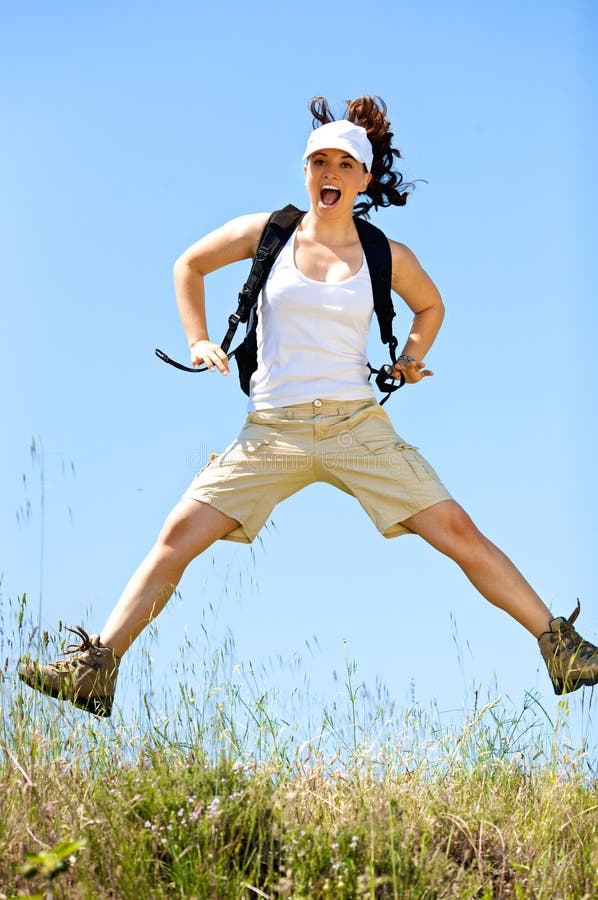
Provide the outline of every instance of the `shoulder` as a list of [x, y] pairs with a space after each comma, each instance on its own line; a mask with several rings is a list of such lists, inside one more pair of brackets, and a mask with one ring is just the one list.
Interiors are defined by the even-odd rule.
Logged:
[[397, 267], [404, 265], [409, 265], [418, 262], [414, 253], [404, 244], [393, 240], [387, 237], [391, 252], [393, 270]]
[[254, 255], [258, 245], [262, 233], [270, 217], [271, 213], [267, 212], [260, 212], [243, 215], [235, 218], [224, 224], [218, 231], [221, 236], [236, 242], [241, 242], [245, 244], [248, 251], [248, 255]]
[[388, 238], [392, 260], [392, 288], [403, 297], [415, 290], [419, 290], [435, 288], [429, 276], [413, 251], [409, 249], [406, 245]]
[[387, 238], [391, 250], [392, 268], [392, 284], [394, 289], [398, 290], [402, 284], [410, 281], [422, 273], [422, 268], [416, 255], [404, 244]]
[[234, 262], [253, 257], [257, 249], [261, 234], [271, 213], [256, 213], [237, 217], [207, 234], [188, 248], [175, 263], [175, 267], [191, 267], [203, 275]]

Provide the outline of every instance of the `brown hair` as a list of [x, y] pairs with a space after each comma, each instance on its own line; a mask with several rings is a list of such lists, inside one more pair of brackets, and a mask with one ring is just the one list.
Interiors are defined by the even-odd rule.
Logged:
[[[371, 170], [372, 178], [364, 193], [368, 199], [355, 204], [354, 213], [367, 219], [372, 206], [376, 209], [393, 205], [404, 206], [413, 183], [403, 183], [403, 175], [393, 169], [394, 160], [402, 157], [400, 151], [390, 146], [393, 136], [388, 118], [386, 105], [380, 97], [372, 96], [363, 96], [351, 101], [346, 101], [346, 108], [343, 118], [365, 128], [373, 150], [373, 160]], [[309, 105], [313, 118], [313, 128], [335, 121], [325, 97], [314, 97]]]

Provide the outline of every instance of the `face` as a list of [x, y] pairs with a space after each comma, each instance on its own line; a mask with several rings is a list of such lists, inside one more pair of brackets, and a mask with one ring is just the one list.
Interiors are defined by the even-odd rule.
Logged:
[[334, 212], [352, 212], [356, 195], [365, 190], [371, 179], [371, 174], [366, 171], [364, 165], [342, 150], [332, 149], [318, 150], [310, 156], [304, 169], [306, 177], [306, 186], [313, 208], [321, 214], [328, 215]]

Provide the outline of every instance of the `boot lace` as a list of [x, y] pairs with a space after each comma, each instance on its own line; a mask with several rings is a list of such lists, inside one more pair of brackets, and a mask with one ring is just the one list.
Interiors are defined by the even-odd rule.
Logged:
[[93, 651], [96, 649], [92, 643], [89, 635], [80, 625], [76, 625], [74, 629], [67, 626], [67, 631], [76, 635], [82, 640], [77, 644], [73, 643], [66, 646], [64, 651], [63, 656], [69, 656], [72, 658], [60, 660], [54, 663], [49, 666], [59, 672], [65, 669], [75, 668], [81, 663], [80, 655], [88, 651]]
[[78, 636], [81, 640], [81, 644], [70, 644], [66, 646], [64, 655], [87, 651], [88, 650], [95, 649], [88, 634], [80, 625], [76, 625], [74, 629], [67, 627], [68, 631]]
[[580, 603], [577, 599], [577, 606], [569, 617], [561, 626], [559, 630], [559, 635], [568, 652], [575, 652], [576, 657], [588, 660], [592, 659], [598, 653], [598, 649], [593, 645], [582, 638], [573, 628], [573, 624], [579, 615], [580, 609]]

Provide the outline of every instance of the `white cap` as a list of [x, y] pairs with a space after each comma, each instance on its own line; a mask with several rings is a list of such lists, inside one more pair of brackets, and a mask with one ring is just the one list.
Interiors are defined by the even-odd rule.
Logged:
[[331, 149], [344, 150], [355, 159], [366, 166], [366, 170], [370, 171], [373, 159], [373, 150], [365, 129], [347, 120], [338, 120], [323, 125], [313, 130], [309, 137], [303, 159], [307, 158], [318, 150]]

